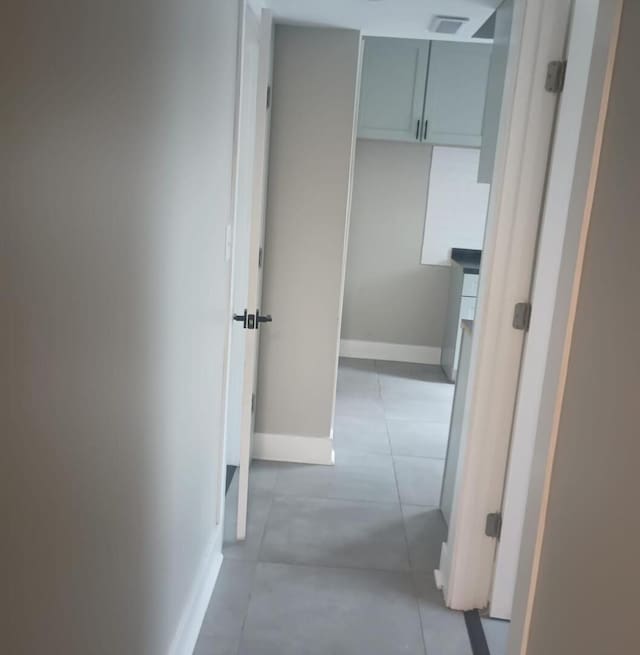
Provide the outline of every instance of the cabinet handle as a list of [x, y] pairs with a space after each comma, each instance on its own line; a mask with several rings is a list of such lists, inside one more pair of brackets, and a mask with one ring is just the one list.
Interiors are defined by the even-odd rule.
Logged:
[[421, 122], [419, 118], [417, 122], [416, 133], [416, 140], [420, 140], [420, 124]]

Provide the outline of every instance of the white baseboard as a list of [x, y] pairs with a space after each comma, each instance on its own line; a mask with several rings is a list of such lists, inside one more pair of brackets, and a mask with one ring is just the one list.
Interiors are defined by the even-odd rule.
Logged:
[[254, 433], [253, 455], [255, 459], [296, 463], [328, 465], [334, 465], [333, 441], [330, 437], [307, 437], [303, 436], [263, 433]]
[[436, 586], [440, 591], [442, 591], [446, 602], [446, 590], [448, 582], [448, 578], [451, 564], [450, 559], [447, 542], [443, 542], [441, 545], [441, 550], [439, 568], [434, 571], [434, 575]]
[[354, 358], [371, 359], [387, 361], [394, 361], [435, 365], [440, 365], [441, 349], [436, 347], [421, 346], [357, 340], [343, 339], [340, 342], [340, 356]]
[[206, 612], [219, 574], [223, 559], [223, 554], [219, 551], [220, 539], [215, 537], [213, 544], [209, 549], [192, 587], [189, 597], [185, 606], [175, 635], [169, 650], [169, 655], [192, 655], [196, 645]]

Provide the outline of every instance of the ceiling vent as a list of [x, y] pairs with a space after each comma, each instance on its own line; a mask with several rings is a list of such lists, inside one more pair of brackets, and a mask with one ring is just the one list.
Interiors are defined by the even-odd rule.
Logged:
[[436, 33], [453, 35], [457, 33], [462, 26], [469, 21], [468, 17], [462, 17], [438, 15], [439, 16], [434, 16], [430, 26], [430, 31]]

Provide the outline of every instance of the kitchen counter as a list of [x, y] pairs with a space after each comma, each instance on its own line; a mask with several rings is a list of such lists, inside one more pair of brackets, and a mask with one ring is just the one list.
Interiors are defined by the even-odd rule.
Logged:
[[456, 248], [452, 248], [451, 255], [451, 260], [462, 267], [465, 274], [478, 274], [480, 269], [482, 250]]

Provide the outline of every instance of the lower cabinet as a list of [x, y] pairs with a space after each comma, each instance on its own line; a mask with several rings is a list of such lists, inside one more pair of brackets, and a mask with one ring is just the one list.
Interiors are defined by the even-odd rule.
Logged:
[[474, 320], [476, 311], [478, 280], [478, 273], [465, 273], [464, 268], [459, 264], [453, 261], [451, 269], [451, 278], [449, 290], [449, 297], [443, 345], [441, 356], [441, 366], [450, 381], [455, 382], [459, 363], [462, 334], [461, 320]]

